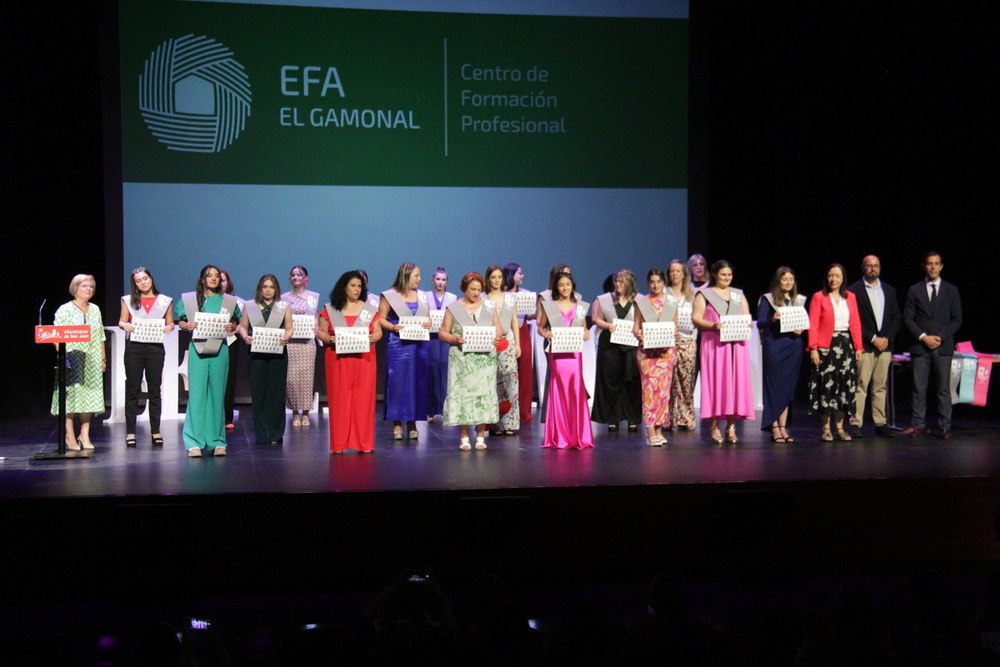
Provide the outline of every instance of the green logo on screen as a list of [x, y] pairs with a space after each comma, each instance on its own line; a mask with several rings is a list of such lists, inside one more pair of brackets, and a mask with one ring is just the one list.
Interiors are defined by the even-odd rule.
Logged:
[[250, 83], [242, 65], [234, 59], [233, 53], [224, 45], [211, 38], [190, 34], [180, 38], [166, 40], [151, 53], [139, 78], [139, 107], [147, 126], [155, 137], [171, 150], [206, 153], [219, 153], [237, 140], [250, 115], [252, 98]]

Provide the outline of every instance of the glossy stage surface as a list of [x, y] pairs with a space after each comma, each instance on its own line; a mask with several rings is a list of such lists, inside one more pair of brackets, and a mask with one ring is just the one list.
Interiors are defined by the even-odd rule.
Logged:
[[606, 425], [594, 424], [596, 447], [588, 451], [541, 449], [543, 425], [536, 421], [523, 424], [518, 436], [488, 437], [488, 450], [467, 452], [458, 451], [458, 428], [419, 422], [419, 439], [393, 441], [390, 422], [377, 421], [376, 452], [335, 455], [328, 452], [328, 421], [314, 413], [309, 427], [288, 427], [282, 445], [254, 445], [249, 405], [241, 408], [242, 416], [228, 435], [228, 457], [188, 458], [181, 442], [182, 421], [164, 421], [165, 447], [152, 448], [144, 424], [140, 423], [138, 448], [127, 449], [123, 424], [94, 424], [94, 456], [89, 460], [35, 461], [34, 453], [55, 451], [56, 428], [54, 418], [3, 422], [0, 431], [0, 498], [312, 493], [384, 491], [471, 490], [763, 482], [991, 477], [1000, 474], [1000, 432], [991, 424], [973, 421], [974, 408], [957, 417], [954, 439], [947, 441], [931, 436], [920, 439], [873, 437], [870, 425], [865, 430], [869, 437], [851, 442], [819, 442], [818, 421], [804, 417], [790, 430], [797, 442], [774, 445], [756, 421], [740, 423], [738, 445], [711, 443], [707, 423], [695, 431], [673, 431], [665, 447], [647, 447], [642, 433], [609, 433]]

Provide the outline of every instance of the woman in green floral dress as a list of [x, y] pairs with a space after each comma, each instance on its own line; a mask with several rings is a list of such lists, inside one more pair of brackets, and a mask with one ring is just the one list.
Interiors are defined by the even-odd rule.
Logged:
[[[103, 375], [106, 369], [105, 336], [101, 312], [97, 305], [89, 302], [96, 290], [96, 281], [92, 275], [80, 274], [72, 279], [68, 290], [74, 299], [64, 304], [56, 311], [54, 324], [59, 325], [90, 325], [92, 338], [89, 342], [67, 343], [66, 432], [66, 447], [71, 450], [94, 449], [90, 436], [91, 415], [105, 412]], [[53, 395], [51, 410], [53, 415], [59, 415], [59, 390], [57, 382]], [[79, 438], [75, 435], [74, 416], [79, 416], [80, 424]]]
[[[485, 283], [480, 273], [470, 272], [463, 276], [460, 287], [465, 294], [446, 310], [438, 338], [451, 345], [448, 361], [448, 383], [443, 412], [443, 424], [460, 426], [460, 450], [467, 451], [472, 448], [469, 438], [469, 425], [475, 425], [477, 450], [486, 449], [484, 435], [487, 424], [498, 422], [499, 414], [496, 388], [497, 358], [496, 345], [502, 336], [502, 329], [495, 304], [480, 297]], [[489, 352], [463, 352], [465, 326], [494, 326], [493, 346]]]

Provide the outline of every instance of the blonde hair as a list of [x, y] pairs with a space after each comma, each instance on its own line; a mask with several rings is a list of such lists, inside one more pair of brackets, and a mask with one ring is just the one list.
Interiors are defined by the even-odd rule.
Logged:
[[671, 286], [669, 282], [669, 274], [670, 268], [675, 264], [679, 265], [682, 269], [683, 276], [681, 284], [681, 292], [685, 300], [689, 302], [693, 300], [694, 292], [691, 283], [690, 272], [686, 263], [680, 259], [672, 259], [668, 265], [668, 286]]
[[69, 285], [69, 292], [75, 299], [79, 287], [85, 280], [89, 280], [94, 283], [95, 289], [96, 292], [96, 280], [93, 275], [87, 274], [78, 274], [73, 277]]
[[626, 268], [617, 272], [615, 277], [622, 279], [625, 289], [625, 296], [628, 301], [634, 301], [637, 294], [635, 275], [631, 270]]

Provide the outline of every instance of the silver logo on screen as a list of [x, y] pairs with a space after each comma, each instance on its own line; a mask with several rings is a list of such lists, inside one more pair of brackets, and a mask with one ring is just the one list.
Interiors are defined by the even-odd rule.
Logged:
[[183, 37], [166, 40], [151, 53], [139, 78], [139, 107], [148, 128], [158, 140], [172, 150], [207, 153], [221, 152], [235, 141], [244, 129], [251, 110], [251, 86], [243, 65], [236, 61], [232, 52], [226, 46], [211, 38], [190, 34]]

